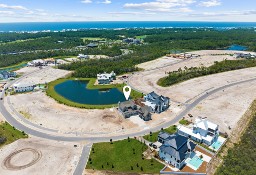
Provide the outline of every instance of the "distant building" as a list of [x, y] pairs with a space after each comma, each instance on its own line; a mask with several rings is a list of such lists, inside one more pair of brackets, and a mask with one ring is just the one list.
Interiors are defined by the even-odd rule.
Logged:
[[94, 48], [98, 47], [98, 44], [92, 43], [91, 43], [86, 46], [89, 48]]
[[129, 44], [141, 44], [141, 41], [137, 39], [131, 38], [130, 38], [123, 39], [123, 42]]
[[186, 165], [186, 159], [193, 156], [193, 154], [192, 154], [195, 148], [196, 144], [188, 140], [189, 139], [176, 133], [171, 135], [167, 133], [163, 132], [160, 132], [158, 136], [158, 141], [163, 144], [159, 147], [159, 155], [160, 159], [164, 160], [166, 163], [170, 164], [176, 168], [180, 169]]
[[195, 124], [194, 124], [192, 129], [184, 126], [179, 126], [178, 129], [178, 133], [194, 140], [201, 143], [205, 143], [206, 145], [210, 145], [217, 141], [219, 134], [219, 126], [205, 119], [199, 118], [198, 117], [195, 121]]
[[26, 92], [33, 91], [35, 87], [35, 86], [36, 85], [32, 84], [18, 83], [13, 85], [13, 89], [16, 93], [19, 92]]
[[139, 115], [139, 117], [145, 121], [147, 121], [151, 120], [151, 114], [149, 108], [147, 106], [143, 107], [141, 107], [137, 105], [132, 101], [126, 101], [124, 102], [120, 102], [118, 105], [118, 109], [124, 117], [125, 118], [130, 118], [131, 116], [135, 116]]
[[0, 79], [4, 79], [15, 78], [17, 76], [16, 72], [0, 71]]
[[114, 80], [116, 79], [116, 75], [113, 71], [110, 73], [97, 74], [97, 79], [99, 84], [109, 84]]
[[146, 105], [150, 107], [152, 112], [160, 113], [168, 109], [169, 108], [169, 104], [170, 100], [168, 97], [165, 97], [161, 95], [162, 96], [157, 95], [154, 91], [150, 93], [145, 96], [144, 95], [145, 105]]
[[89, 59], [89, 56], [88, 55], [80, 54], [77, 56], [78, 59], [83, 60]]
[[34, 60], [32, 61], [27, 63], [27, 66], [32, 67], [38, 67], [47, 65], [45, 61], [41, 59], [36, 59], [38, 60]]
[[256, 55], [254, 55], [250, 53], [236, 53], [232, 56], [235, 58], [240, 58], [251, 59], [256, 58]]

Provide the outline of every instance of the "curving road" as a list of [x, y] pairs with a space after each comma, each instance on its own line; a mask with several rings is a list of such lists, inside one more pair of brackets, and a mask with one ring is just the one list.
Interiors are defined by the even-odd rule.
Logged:
[[229, 84], [209, 91], [199, 97], [198, 97], [190, 104], [186, 105], [184, 110], [171, 120], [156, 127], [137, 132], [131, 133], [133, 134], [128, 134], [113, 136], [103, 136], [99, 137], [93, 136], [88, 137], [66, 136], [58, 135], [54, 133], [49, 134], [26, 126], [11, 115], [7, 110], [4, 105], [3, 101], [0, 102], [0, 111], [8, 122], [15, 127], [20, 130], [25, 132], [30, 135], [43, 138], [48, 139], [59, 141], [77, 142], [86, 140], [93, 143], [100, 142], [106, 142], [110, 140], [111, 139], [116, 140], [120, 140], [125, 139], [129, 136], [130, 137], [135, 137], [141, 136], [147, 134], [151, 131], [153, 132], [158, 131], [162, 128], [166, 128], [176, 123], [198, 104], [209, 96], [222, 90], [230, 87], [245, 83], [256, 81], [256, 77], [251, 79], [245, 80]]

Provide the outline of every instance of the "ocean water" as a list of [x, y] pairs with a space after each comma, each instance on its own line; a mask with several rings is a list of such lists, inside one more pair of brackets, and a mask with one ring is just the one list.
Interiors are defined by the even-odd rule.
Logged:
[[155, 21], [120, 21], [114, 22], [108, 21], [106, 22], [45, 22], [23, 23], [0, 23], [0, 31], [3, 32], [18, 31], [16, 32], [27, 31], [45, 31], [43, 30], [58, 31], [72, 29], [90, 29], [95, 28], [100, 29], [104, 29], [127, 28], [165, 28], [169, 27], [178, 28], [230, 28], [247, 28], [256, 27], [256, 22], [187, 22]]

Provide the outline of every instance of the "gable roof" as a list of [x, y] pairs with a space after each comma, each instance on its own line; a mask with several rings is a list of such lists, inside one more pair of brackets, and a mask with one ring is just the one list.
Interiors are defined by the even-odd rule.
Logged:
[[160, 96], [158, 95], [157, 95], [154, 91], [148, 94], [150, 95], [155, 99], [156, 99]]
[[98, 47], [98, 45], [94, 43], [90, 43], [86, 46], [89, 47]]
[[185, 145], [184, 143], [181, 148], [178, 150], [170, 146], [162, 144], [164, 145], [160, 146], [160, 150], [165, 153], [166, 153], [173, 157], [177, 160], [183, 161], [185, 158], [188, 150], [193, 151], [196, 145], [196, 144], [190, 141], [187, 141]]
[[120, 109], [123, 110], [124, 110], [125, 106], [127, 108], [134, 107], [136, 104], [132, 101], [128, 100], [130, 101], [125, 101], [120, 103], [119, 106]]
[[196, 118], [195, 121], [195, 126], [204, 130], [208, 130], [208, 128], [213, 129], [211, 130], [216, 130], [218, 126], [219, 125], [213, 124], [215, 123], [210, 122], [207, 120], [206, 119]]
[[177, 134], [173, 134], [171, 135], [170, 135], [168, 139], [165, 143], [165, 145], [172, 147], [177, 150], [178, 150], [189, 140], [185, 137]]

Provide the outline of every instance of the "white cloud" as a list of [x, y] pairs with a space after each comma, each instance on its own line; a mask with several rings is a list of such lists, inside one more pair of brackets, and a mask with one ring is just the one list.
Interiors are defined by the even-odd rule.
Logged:
[[91, 3], [92, 3], [92, 0], [82, 0], [81, 2], [86, 4]]
[[105, 0], [101, 2], [98, 3], [107, 4], [111, 4], [113, 2], [110, 0]]
[[12, 11], [0, 11], [0, 15], [11, 15], [16, 14]]
[[201, 1], [199, 5], [205, 7], [209, 7], [220, 6], [222, 4], [220, 0], [210, 0], [206, 1]]
[[149, 12], [135, 12], [126, 11], [122, 12], [110, 12], [107, 14], [118, 15], [154, 15], [157, 13]]
[[187, 6], [196, 2], [195, 0], [157, 0], [148, 2], [140, 3], [126, 3], [124, 6], [124, 8], [135, 9], [141, 9], [149, 11], [153, 11], [166, 12], [171, 12], [173, 8], [182, 8], [187, 7]]
[[11, 6], [4, 4], [0, 4], [0, 8], [10, 9], [17, 10], [28, 10], [26, 7], [22, 6]]
[[241, 16], [256, 15], [256, 10], [246, 10], [244, 11], [227, 11], [211, 12], [206, 12], [198, 13], [190, 14], [191, 16], [200, 17], [206, 17], [221, 16]]

